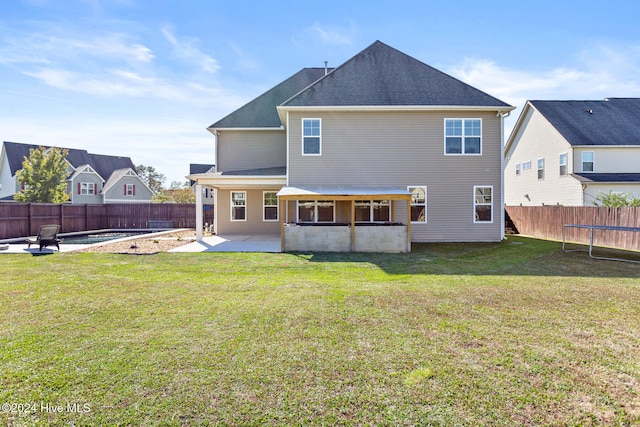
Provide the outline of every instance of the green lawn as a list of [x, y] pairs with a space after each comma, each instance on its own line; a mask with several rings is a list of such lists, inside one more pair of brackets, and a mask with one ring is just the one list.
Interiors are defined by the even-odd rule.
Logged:
[[496, 244], [415, 244], [411, 254], [160, 254], [154, 255], [58, 254], [46, 256], [0, 255], [0, 425], [296, 425], [563, 426], [640, 425], [640, 264], [590, 260], [585, 254], [562, 254], [558, 243], [513, 237]]

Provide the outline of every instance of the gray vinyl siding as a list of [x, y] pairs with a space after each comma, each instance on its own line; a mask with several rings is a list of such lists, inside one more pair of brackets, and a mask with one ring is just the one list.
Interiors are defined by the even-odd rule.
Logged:
[[[71, 202], [74, 204], [101, 204], [103, 199], [100, 193], [102, 190], [102, 181], [99, 176], [93, 173], [81, 173], [76, 175], [70, 184], [70, 188], [68, 190], [71, 194]], [[97, 191], [95, 195], [83, 195], [78, 193], [78, 183], [91, 183], [96, 185]]]
[[[104, 196], [104, 203], [148, 202], [152, 200], [153, 194], [138, 177], [130, 176], [124, 176], [119, 180], [108, 190]], [[135, 185], [135, 196], [125, 196], [124, 191], [125, 184], [131, 184]]]
[[[524, 117], [521, 124], [513, 136], [513, 141], [506, 155], [505, 166], [505, 204], [509, 206], [531, 206], [552, 205], [579, 206], [583, 204], [583, 196], [580, 182], [569, 175], [577, 171], [574, 167], [576, 154], [570, 145], [562, 136], [537, 110], [530, 108]], [[567, 176], [559, 176], [559, 155], [567, 152]], [[544, 158], [544, 179], [538, 179], [537, 160]], [[531, 169], [522, 171], [522, 162], [531, 161]], [[520, 164], [520, 176], [516, 175], [515, 164]]]
[[[502, 238], [501, 231], [501, 123], [495, 112], [404, 112], [335, 112], [290, 113], [288, 122], [289, 130], [289, 186], [347, 185], [374, 186], [394, 186], [405, 189], [409, 186], [427, 186], [427, 213], [428, 223], [411, 225], [412, 241], [497, 241]], [[445, 118], [482, 118], [482, 155], [444, 155], [444, 128]], [[301, 156], [301, 130], [302, 118], [322, 118], [322, 156]], [[474, 189], [476, 185], [493, 187], [493, 223], [474, 224]], [[397, 202], [395, 212], [397, 220], [405, 221], [407, 214], [406, 204]]]
[[217, 170], [222, 172], [227, 171], [245, 170], [286, 166], [286, 134], [284, 130], [276, 130], [234, 131], [222, 130], [217, 137]]
[[[232, 190], [218, 189], [216, 192], [215, 215], [215, 232], [220, 235], [250, 234], [280, 235], [280, 221], [263, 221], [263, 191], [270, 191], [277, 192], [281, 188], [265, 189], [249, 189], [240, 188]], [[246, 191], [246, 221], [231, 221], [231, 191]]]

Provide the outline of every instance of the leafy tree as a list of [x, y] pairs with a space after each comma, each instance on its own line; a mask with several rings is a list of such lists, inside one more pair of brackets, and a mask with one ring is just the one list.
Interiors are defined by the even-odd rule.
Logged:
[[159, 203], [177, 203], [184, 204], [195, 203], [195, 194], [188, 181], [181, 183], [178, 181], [173, 181], [171, 184], [169, 189], [164, 189], [158, 194], [153, 197], [152, 201]]
[[150, 166], [138, 165], [136, 168], [136, 172], [145, 183], [151, 189], [154, 194], [160, 194], [163, 188], [163, 184], [166, 179], [165, 175], [156, 171], [154, 167]]
[[593, 204], [597, 206], [608, 207], [640, 207], [640, 197], [634, 197], [633, 195], [626, 193], [614, 193], [610, 191], [609, 193], [600, 193], [596, 198]]
[[22, 165], [22, 169], [16, 172], [16, 179], [25, 187], [22, 191], [14, 195], [15, 200], [23, 202], [48, 203], [63, 203], [69, 199], [70, 193], [66, 193], [67, 185], [66, 180], [69, 175], [68, 164], [65, 159], [68, 154], [68, 150], [64, 149], [56, 148], [47, 149], [41, 146], [37, 149], [31, 149], [28, 158], [26, 156]]

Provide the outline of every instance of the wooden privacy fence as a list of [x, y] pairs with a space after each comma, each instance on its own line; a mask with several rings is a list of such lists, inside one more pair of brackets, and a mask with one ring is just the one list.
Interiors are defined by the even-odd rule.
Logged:
[[[156, 204], [152, 203], [134, 204], [113, 204], [91, 205], [16, 203], [0, 203], [0, 239], [16, 238], [36, 235], [40, 226], [47, 224], [59, 224], [61, 233], [106, 229], [134, 229], [149, 228], [149, 222], [160, 222], [169, 223], [176, 228], [195, 228], [195, 220], [196, 204]], [[213, 223], [213, 212], [211, 208], [204, 211], [204, 222]]]
[[[640, 208], [629, 207], [611, 208], [590, 206], [582, 207], [547, 206], [507, 206], [506, 211], [517, 230], [521, 234], [544, 239], [563, 240], [563, 224], [578, 224], [623, 227], [640, 227]], [[594, 234], [594, 245], [596, 246], [635, 250], [640, 250], [640, 233], [608, 230], [596, 230]], [[589, 230], [568, 227], [566, 241], [571, 242], [589, 244]]]

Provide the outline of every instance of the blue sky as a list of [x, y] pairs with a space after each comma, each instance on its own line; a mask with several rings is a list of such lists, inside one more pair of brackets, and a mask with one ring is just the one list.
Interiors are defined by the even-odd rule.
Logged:
[[601, 99], [607, 97], [640, 97], [640, 4], [637, 0], [583, 1], [564, 0], [527, 2], [435, 1], [307, 1], [85, 0], [9, 0], [3, 3], [0, 25], [0, 140], [81, 148], [94, 153], [129, 156], [137, 164], [151, 165], [167, 177], [166, 185], [175, 180], [183, 181], [190, 163], [213, 163], [213, 139], [206, 127], [304, 67], [322, 66], [325, 60], [336, 67], [378, 39], [391, 46], [518, 107], [505, 126], [510, 130], [526, 99]]

